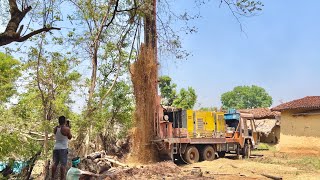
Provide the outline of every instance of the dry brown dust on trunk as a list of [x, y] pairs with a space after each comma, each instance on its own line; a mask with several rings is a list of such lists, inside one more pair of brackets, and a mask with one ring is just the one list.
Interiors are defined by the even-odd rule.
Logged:
[[135, 118], [135, 126], [132, 137], [133, 139], [133, 143], [131, 149], [131, 154], [129, 157], [128, 161], [134, 163], [146, 163], [155, 162], [157, 159], [156, 151], [151, 143], [151, 141], [154, 135], [153, 129], [154, 127], [154, 121], [156, 109], [157, 85], [157, 62], [156, 62], [153, 49], [142, 45], [140, 49], [140, 53], [136, 62], [135, 61], [131, 67], [133, 85], [136, 104]]

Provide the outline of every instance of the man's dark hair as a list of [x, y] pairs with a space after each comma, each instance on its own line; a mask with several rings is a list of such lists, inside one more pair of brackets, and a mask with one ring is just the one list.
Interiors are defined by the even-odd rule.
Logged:
[[66, 119], [65, 116], [60, 116], [59, 119], [59, 125], [64, 125], [66, 123]]

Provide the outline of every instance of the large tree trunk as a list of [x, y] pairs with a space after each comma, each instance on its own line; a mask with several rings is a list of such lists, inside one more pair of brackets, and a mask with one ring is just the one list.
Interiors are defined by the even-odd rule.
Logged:
[[152, 9], [147, 11], [144, 19], [145, 23], [144, 30], [145, 43], [146, 47], [147, 47], [151, 46], [155, 51], [155, 55], [157, 55], [157, 39], [156, 22], [156, 0], [147, 0], [150, 1], [150, 6], [152, 7], [147, 9]]

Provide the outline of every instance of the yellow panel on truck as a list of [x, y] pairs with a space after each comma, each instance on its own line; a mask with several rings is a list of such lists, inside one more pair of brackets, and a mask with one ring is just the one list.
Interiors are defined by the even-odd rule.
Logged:
[[188, 134], [190, 138], [210, 137], [214, 137], [215, 135], [219, 135], [225, 132], [225, 125], [224, 114], [225, 113], [221, 112], [199, 111], [187, 110], [187, 124]]
[[216, 112], [215, 115], [215, 119], [217, 126], [217, 127], [216, 131], [219, 132], [224, 133], [225, 131], [225, 124], [224, 113], [222, 112]]
[[215, 124], [214, 123], [214, 119], [211, 112], [203, 111], [195, 111], [196, 129], [196, 133], [197, 137], [212, 137], [212, 132], [213, 134]]
[[194, 127], [194, 115], [193, 110], [187, 110], [187, 125], [188, 135], [189, 137], [193, 137]]

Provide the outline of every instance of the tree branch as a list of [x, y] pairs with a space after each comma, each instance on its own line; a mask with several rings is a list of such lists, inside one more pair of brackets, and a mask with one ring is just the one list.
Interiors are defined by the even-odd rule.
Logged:
[[117, 11], [117, 9], [119, 4], [119, 0], [117, 0], [114, 10], [112, 17], [108, 24], [107, 24], [103, 27], [109, 27], [115, 18]]
[[236, 16], [236, 12], [232, 9], [230, 2], [226, 1], [228, 0], [223, 0], [227, 5], [232, 14], [235, 18], [239, 24], [241, 32], [245, 32], [243, 30], [242, 23], [240, 21], [238, 16]]
[[140, 6], [135, 6], [137, 7], [133, 7], [129, 9], [117, 10], [115, 11], [118, 12], [129, 12], [133, 10], [136, 10], [140, 8]]
[[98, 107], [101, 107], [102, 105], [102, 103], [107, 96], [108, 96], [115, 85], [117, 81], [118, 77], [120, 73], [121, 66], [120, 63], [120, 59], [118, 63], [118, 68], [116, 76], [113, 81], [112, 85], [111, 86], [108, 90], [103, 96], [100, 100], [98, 104]]
[[8, 0], [9, 2], [10, 10], [10, 14], [11, 16], [9, 21], [7, 24], [5, 31], [2, 33], [0, 33], [0, 46], [3, 46], [9, 44], [13, 42], [21, 42], [25, 41], [31, 37], [42, 32], [47, 32], [53, 30], [60, 30], [60, 28], [52, 27], [44, 27], [35, 31], [33, 31], [25, 36], [21, 37], [21, 33], [23, 29], [23, 25], [19, 27], [20, 23], [21, 23], [25, 16], [32, 8], [31, 6], [28, 6], [20, 11], [17, 5], [17, 0]]
[[22, 12], [18, 9], [17, 5], [16, 0], [9, 0], [10, 12], [11, 16], [15, 16], [14, 15], [17, 11], [20, 12]]
[[40, 29], [39, 29], [28, 34], [24, 36], [19, 38], [17, 41], [18, 42], [22, 42], [28, 39], [33, 36], [43, 32], [47, 32], [51, 30], [61, 30], [61, 28], [51, 27], [49, 28], [45, 27]]

